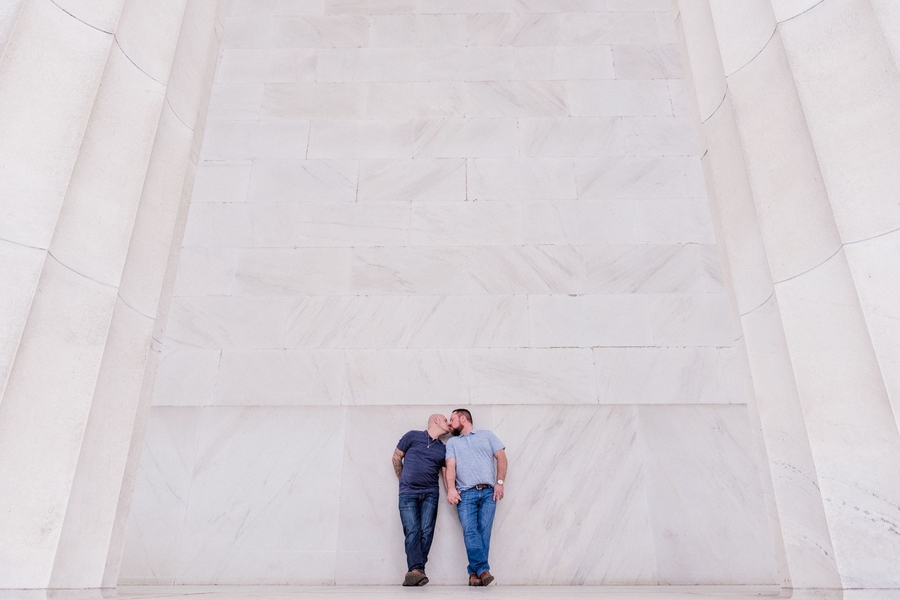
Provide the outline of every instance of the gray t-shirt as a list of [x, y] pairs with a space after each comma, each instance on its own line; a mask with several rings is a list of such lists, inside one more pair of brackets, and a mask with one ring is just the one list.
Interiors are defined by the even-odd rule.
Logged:
[[461, 492], [480, 484], [487, 484], [494, 485], [496, 481], [494, 462], [494, 453], [506, 447], [490, 430], [472, 430], [469, 434], [452, 437], [446, 442], [446, 459], [456, 459], [456, 489]]

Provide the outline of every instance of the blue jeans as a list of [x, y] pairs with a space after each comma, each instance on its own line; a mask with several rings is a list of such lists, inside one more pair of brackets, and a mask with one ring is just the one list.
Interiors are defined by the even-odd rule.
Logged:
[[488, 559], [492, 526], [497, 502], [493, 498], [494, 490], [489, 487], [481, 490], [469, 489], [461, 492], [461, 499], [457, 507], [459, 519], [462, 527], [468, 560], [468, 573], [477, 575], [490, 570]]
[[408, 570], [417, 569], [424, 572], [425, 566], [432, 543], [439, 500], [439, 492], [427, 492], [425, 493], [401, 493], [399, 497], [399, 510], [405, 538], [405, 547]]

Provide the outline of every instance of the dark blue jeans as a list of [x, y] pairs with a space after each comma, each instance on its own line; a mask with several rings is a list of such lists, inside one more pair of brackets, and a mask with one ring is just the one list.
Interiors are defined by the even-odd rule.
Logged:
[[407, 559], [408, 570], [417, 569], [424, 572], [425, 566], [432, 543], [439, 500], [439, 495], [437, 491], [424, 493], [401, 493], [399, 497], [399, 510], [405, 538], [405, 548]]
[[457, 506], [458, 514], [462, 528], [468, 560], [468, 573], [477, 575], [490, 570], [488, 559], [492, 526], [497, 502], [493, 498], [493, 489], [489, 487], [481, 490], [471, 489], [461, 492], [461, 500]]

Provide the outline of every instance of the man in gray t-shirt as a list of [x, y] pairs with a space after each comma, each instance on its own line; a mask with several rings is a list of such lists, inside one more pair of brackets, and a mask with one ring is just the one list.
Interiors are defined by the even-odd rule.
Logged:
[[469, 586], [487, 586], [495, 579], [489, 570], [488, 558], [492, 526], [497, 501], [504, 497], [504, 484], [508, 463], [505, 452], [505, 447], [491, 431], [474, 429], [471, 413], [465, 409], [457, 409], [450, 415], [450, 432], [453, 436], [446, 442], [446, 485], [448, 492], [448, 502], [457, 506], [458, 514], [462, 527], [468, 560]]

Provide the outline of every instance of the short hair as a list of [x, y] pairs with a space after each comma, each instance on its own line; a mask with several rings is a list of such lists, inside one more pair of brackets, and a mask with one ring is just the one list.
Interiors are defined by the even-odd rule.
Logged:
[[469, 410], [463, 408], [459, 408], [451, 412], [461, 416], [465, 416], [470, 424], [474, 425], [473, 419], [471, 414]]

